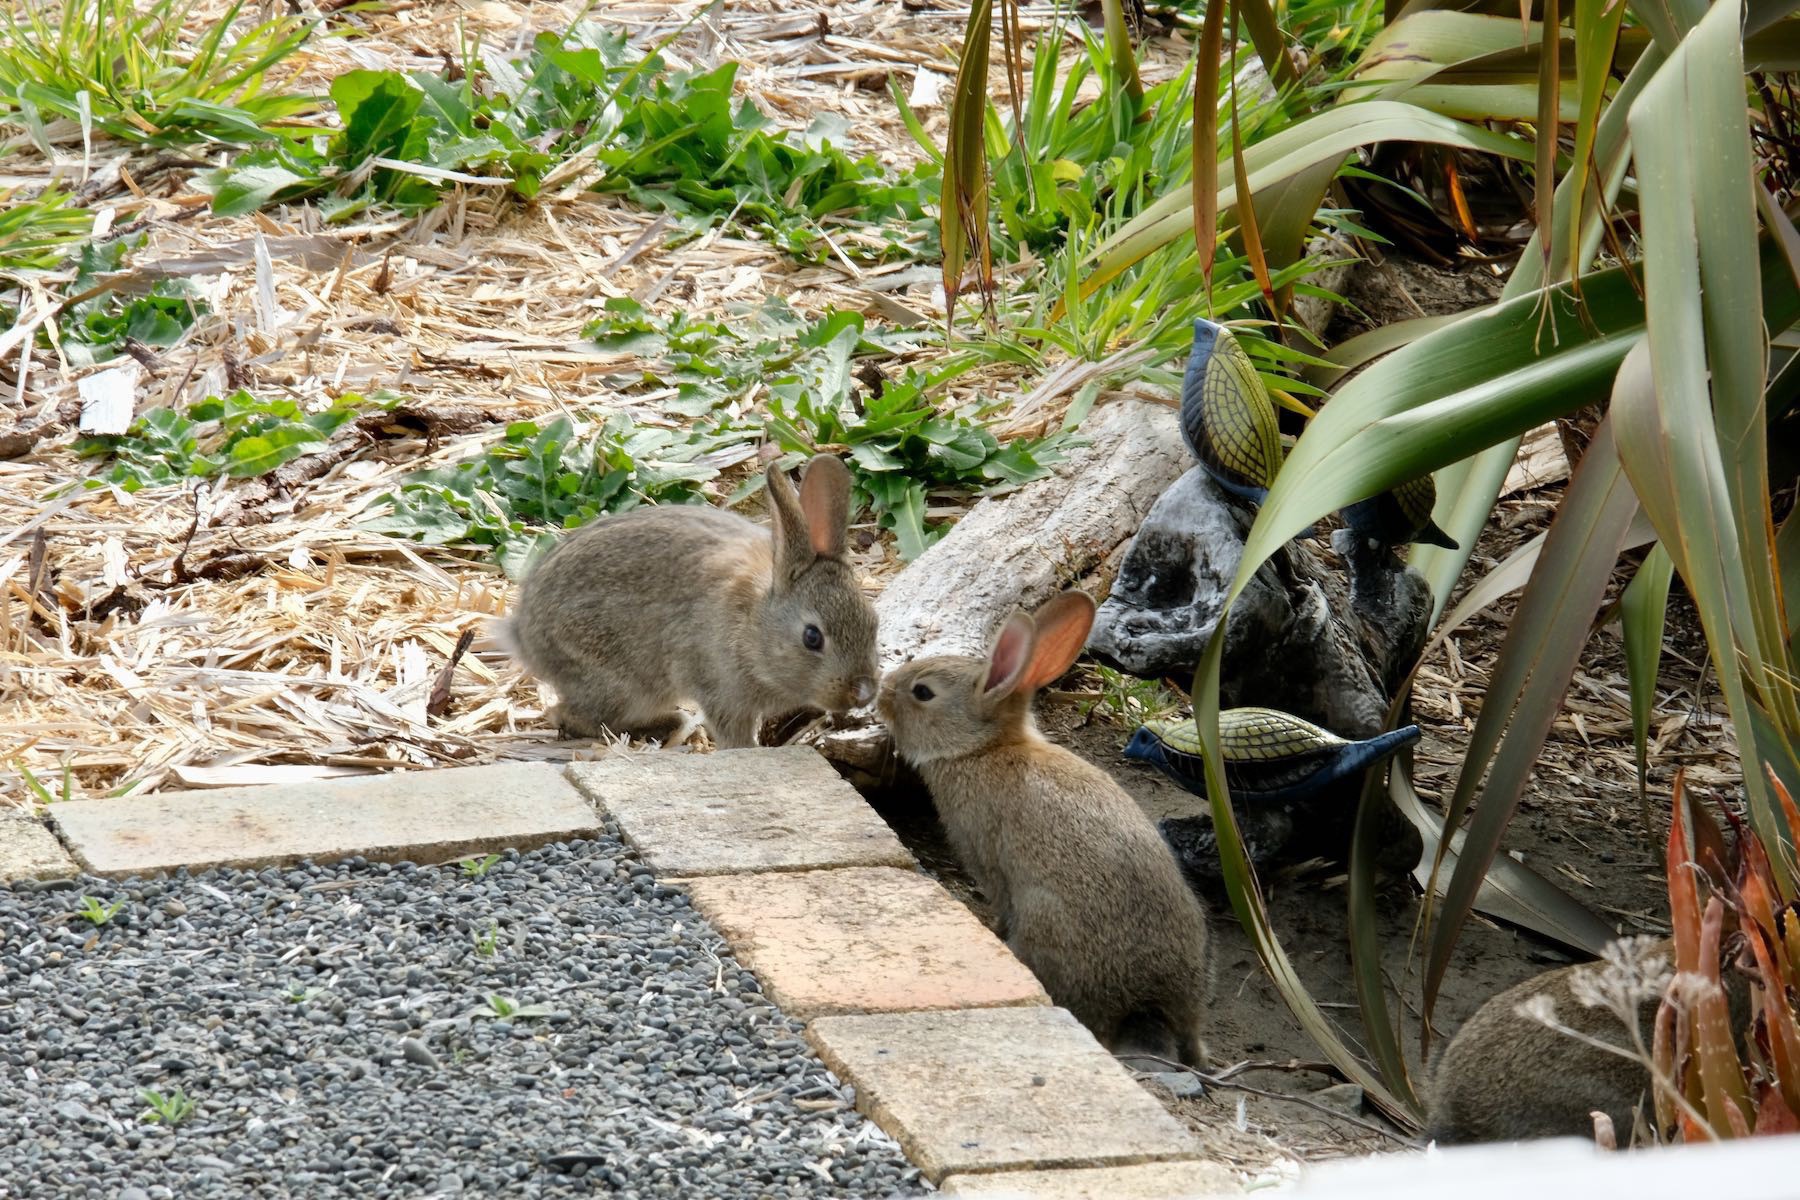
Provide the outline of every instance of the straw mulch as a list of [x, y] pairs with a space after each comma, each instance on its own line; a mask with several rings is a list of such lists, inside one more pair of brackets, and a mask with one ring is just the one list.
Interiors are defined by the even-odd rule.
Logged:
[[[620, 397], [608, 382], [642, 373], [632, 356], [601, 353], [581, 332], [610, 297], [632, 296], [659, 312], [709, 313], [779, 295], [804, 312], [835, 306], [879, 314], [892, 301], [942, 320], [935, 265], [802, 264], [748, 236], [718, 230], [668, 249], [668, 222], [620, 201], [588, 194], [577, 170], [528, 207], [471, 187], [416, 220], [378, 219], [335, 228], [301, 206], [231, 220], [214, 217], [190, 176], [102, 146], [84, 162], [78, 138], [52, 163], [27, 146], [4, 160], [5, 186], [59, 177], [80, 186], [103, 226], [146, 229], [151, 242], [133, 261], [191, 277], [214, 308], [179, 345], [150, 359], [141, 375], [137, 412], [243, 388], [322, 409], [340, 394], [385, 389], [408, 397], [402, 408], [263, 480], [232, 481], [215, 489], [81, 490], [96, 466], [69, 453], [79, 374], [19, 333], [4, 368], [0, 428], [57, 430], [26, 455], [0, 460], [0, 682], [6, 710], [0, 756], [74, 797], [568, 754], [542, 723], [539, 691], [485, 638], [484, 619], [507, 608], [509, 583], [485, 562], [357, 529], [356, 518], [408, 472], [458, 461], [499, 437], [507, 421], [564, 413], [590, 428], [621, 408], [642, 424], [673, 423], [649, 399]], [[918, 155], [884, 91], [890, 74], [921, 98], [926, 119], [937, 127], [963, 17], [868, 0], [828, 5], [822, 17], [763, 0], [701, 20], [670, 49], [677, 63], [744, 62], [739, 87], [779, 121], [801, 128], [823, 110], [843, 115], [867, 151], [900, 168]], [[334, 75], [354, 67], [433, 68], [469, 34], [506, 47], [570, 20], [577, 4], [396, 4], [388, 14], [340, 17], [363, 37], [311, 39], [285, 88], [323, 92]], [[609, 4], [603, 16], [648, 45], [682, 25], [700, 4]], [[863, 565], [877, 584], [897, 566], [886, 543], [871, 538]], [[436, 705], [430, 700], [461, 633], [476, 633]], [[1016, 370], [970, 377], [968, 389], [1017, 392]], [[0, 801], [29, 802], [24, 779], [0, 777]], [[717, 463], [727, 467], [754, 454], [745, 447]]]
[[[95, 465], [69, 452], [80, 374], [15, 331], [0, 376], [0, 427], [56, 429], [29, 453], [0, 460], [0, 760], [25, 766], [59, 796], [82, 796], [572, 753], [543, 726], [541, 696], [485, 635], [486, 618], [506, 610], [510, 585], [489, 563], [358, 529], [356, 518], [409, 471], [457, 461], [498, 437], [506, 421], [564, 413], [589, 426], [624, 408], [640, 423], [675, 422], [648, 397], [621, 398], [611, 383], [640, 369], [632, 356], [602, 353], [581, 334], [609, 297], [633, 296], [658, 311], [716, 312], [779, 294], [803, 311], [854, 307], [879, 320], [896, 303], [935, 321], [944, 315], [935, 264], [801, 264], [751, 237], [721, 229], [669, 248], [663, 219], [585, 190], [579, 164], [528, 207], [472, 186], [415, 220], [380, 218], [335, 228], [300, 205], [232, 220], [212, 216], [188, 169], [101, 144], [87, 157], [75, 136], [52, 162], [27, 145], [5, 158], [0, 187], [58, 177], [79, 186], [104, 227], [145, 229], [151, 242], [133, 261], [191, 277], [214, 307], [179, 345], [146, 361], [137, 412], [242, 387], [320, 408], [345, 392], [396, 391], [407, 403], [268, 478], [194, 489], [82, 490]], [[936, 137], [967, 9], [876, 0], [839, 0], [798, 13], [774, 0], [740, 0], [695, 24], [669, 51], [678, 62], [741, 61], [740, 89], [781, 122], [803, 128], [820, 111], [842, 114], [864, 150], [899, 168], [919, 156], [885, 93], [890, 77], [909, 92]], [[580, 11], [573, 3], [486, 3], [399, 3], [385, 13], [333, 17], [360, 37], [314, 37], [295, 58], [286, 89], [324, 92], [332, 77], [353, 67], [435, 68], [466, 39], [512, 48]], [[1604, 746], [1614, 780], [1628, 729], [1622, 677], [1580, 675], [1557, 739]], [[1451, 732], [1467, 728], [1485, 677], [1456, 640], [1421, 675], [1421, 712]], [[607, 4], [603, 16], [648, 45], [680, 27], [702, 6], [689, 2]], [[994, 367], [958, 383], [965, 392], [1015, 398], [1038, 381], [1015, 368]], [[866, 536], [862, 564], [875, 588], [899, 566], [886, 540]], [[1691, 726], [1692, 698], [1676, 696], [1658, 724], [1665, 743]], [[1179, 67], [1183, 45], [1157, 42], [1144, 71], [1152, 79]], [[729, 452], [721, 492], [747, 470], [748, 447]], [[0, 775], [0, 802], [27, 802], [24, 779]], [[1535, 517], [1498, 523], [1529, 533], [1549, 510], [1525, 505]], [[471, 630], [473, 646], [446, 675], [458, 637]], [[1027, 31], [1042, 29], [1054, 10], [1026, 9]]]

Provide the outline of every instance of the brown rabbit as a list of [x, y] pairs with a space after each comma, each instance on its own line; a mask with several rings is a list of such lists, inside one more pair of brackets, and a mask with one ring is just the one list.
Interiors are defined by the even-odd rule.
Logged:
[[1033, 692], [1065, 673], [1082, 651], [1095, 611], [1092, 599], [1072, 590], [1048, 601], [1032, 616], [1017, 613], [1006, 622], [987, 657], [932, 657], [912, 662], [888, 676], [878, 705], [900, 756], [916, 768], [929, 787], [952, 845], [998, 913], [1001, 934], [1059, 1005], [1068, 1008], [1110, 1051], [1154, 1054], [1198, 1066], [1206, 1060], [1200, 1034], [1206, 928], [1202, 908], [1184, 881], [1171, 851], [1137, 803], [1102, 770], [1042, 737], [1030, 715]]
[[512, 618], [500, 630], [516, 658], [557, 689], [561, 702], [552, 715], [566, 735], [594, 737], [606, 732], [665, 740], [684, 723], [677, 704], [697, 702], [716, 745], [729, 748], [753, 746], [760, 720], [810, 707], [839, 713], [871, 702], [879, 680], [875, 615], [846, 556], [850, 473], [836, 457], [820, 455], [808, 462], [798, 496], [773, 463], [766, 473], [774, 524], [767, 530], [733, 513], [700, 506], [649, 507], [598, 520], [555, 547], [528, 575]]
[[[1593, 1137], [1593, 1111], [1606, 1112], [1621, 1146], [1629, 1141], [1640, 1106], [1647, 1125], [1655, 1123], [1649, 1073], [1640, 1062], [1594, 1047], [1517, 1010], [1539, 996], [1550, 1000], [1557, 1022], [1599, 1041], [1622, 1047], [1630, 1045], [1629, 1033], [1610, 1007], [1585, 1005], [1577, 995], [1576, 975], [1600, 969], [1589, 962], [1552, 970], [1527, 980], [1491, 998], [1468, 1019], [1439, 1056], [1434, 1072], [1427, 1136], [1443, 1144], [1571, 1136]], [[1731, 971], [1725, 978], [1735, 1029], [1746, 1027], [1749, 996], [1742, 977]], [[1643, 1046], [1650, 1047], [1661, 989], [1645, 989], [1636, 1010]], [[1638, 959], [1674, 962], [1673, 941], [1666, 939], [1638, 952]]]

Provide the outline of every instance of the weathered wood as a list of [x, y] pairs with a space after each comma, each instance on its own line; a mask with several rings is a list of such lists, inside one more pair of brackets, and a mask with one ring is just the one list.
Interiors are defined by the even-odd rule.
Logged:
[[[912, 658], [935, 653], [981, 653], [1003, 620], [1019, 607], [1031, 608], [1107, 563], [1134, 534], [1157, 497], [1192, 464], [1173, 407], [1132, 397], [1121, 397], [1095, 410], [1082, 429], [1089, 442], [1047, 477], [1006, 496], [980, 501], [949, 533], [900, 573], [876, 601], [884, 672]], [[887, 761], [886, 735], [871, 713], [866, 723], [810, 735], [839, 767], [880, 775]]]
[[1050, 475], [1007, 496], [980, 501], [953, 530], [900, 573], [876, 601], [884, 670], [919, 654], [983, 652], [991, 635], [1017, 607], [1034, 607], [1096, 567], [1135, 533], [1156, 498], [1191, 465], [1174, 409], [1137, 399], [1120, 399], [1094, 412], [1082, 431], [1091, 440]]

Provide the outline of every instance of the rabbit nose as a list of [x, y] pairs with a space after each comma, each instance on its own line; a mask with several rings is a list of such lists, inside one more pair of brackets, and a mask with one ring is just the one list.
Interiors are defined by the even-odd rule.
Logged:
[[857, 680], [854, 686], [853, 693], [855, 704], [859, 707], [865, 706], [874, 699], [877, 691], [877, 684], [875, 680], [868, 678]]

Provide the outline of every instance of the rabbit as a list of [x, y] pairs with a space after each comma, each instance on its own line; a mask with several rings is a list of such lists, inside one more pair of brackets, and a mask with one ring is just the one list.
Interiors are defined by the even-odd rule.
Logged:
[[[1427, 1137], [1444, 1144], [1594, 1135], [1593, 1111], [1607, 1113], [1621, 1146], [1631, 1138], [1635, 1115], [1641, 1111], [1647, 1127], [1655, 1122], [1649, 1072], [1639, 1061], [1597, 1048], [1516, 1010], [1540, 996], [1549, 999], [1558, 1023], [1613, 1046], [1629, 1047], [1630, 1035], [1610, 1007], [1585, 1005], [1578, 996], [1577, 973], [1596, 971], [1598, 964], [1575, 964], [1539, 974], [1489, 999], [1468, 1019], [1437, 1058], [1429, 1097]], [[1733, 970], [1724, 976], [1733, 1029], [1745, 1029], [1749, 1015], [1749, 993], [1743, 977]], [[1635, 1008], [1644, 1047], [1651, 1046], [1661, 989], [1644, 989]], [[1637, 953], [1634, 958], [1674, 963], [1673, 941], [1666, 938]]]
[[1054, 1002], [1070, 1011], [1113, 1053], [1153, 1055], [1198, 1067], [1208, 1060], [1200, 1034], [1206, 939], [1205, 915], [1158, 831], [1133, 798], [1099, 768], [1041, 736], [1031, 715], [1033, 692], [1064, 674], [1082, 651], [1095, 613], [1094, 601], [1077, 590], [1049, 599], [1033, 616], [1015, 613], [1000, 631], [987, 658], [942, 656], [920, 659], [889, 673], [877, 704], [900, 757], [914, 767], [928, 786], [952, 846], [998, 913], [999, 933], [1042, 983]]
[[766, 483], [774, 522], [767, 530], [736, 514], [700, 506], [647, 507], [599, 520], [558, 544], [527, 576], [513, 615], [499, 630], [501, 640], [532, 673], [556, 687], [561, 702], [550, 714], [566, 736], [630, 735], [665, 742], [687, 722], [676, 706], [684, 700], [698, 703], [715, 745], [725, 748], [753, 747], [761, 720], [810, 708], [842, 713], [873, 701], [878, 685], [877, 618], [846, 556], [850, 474], [838, 458], [822, 454], [809, 460], [797, 495], [777, 465], [769, 464]]

